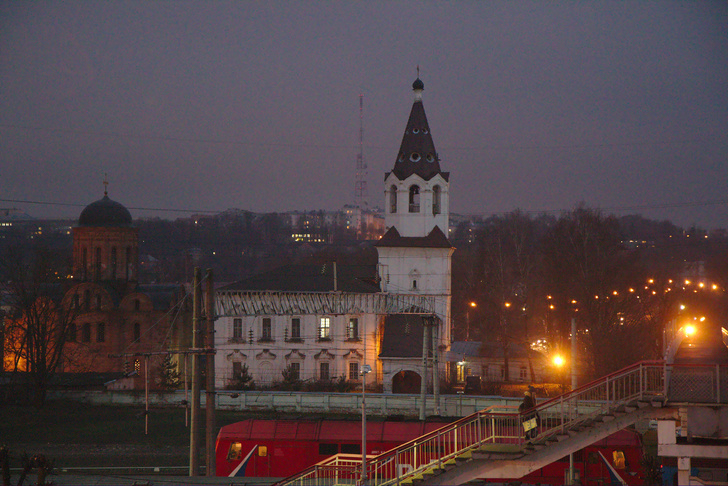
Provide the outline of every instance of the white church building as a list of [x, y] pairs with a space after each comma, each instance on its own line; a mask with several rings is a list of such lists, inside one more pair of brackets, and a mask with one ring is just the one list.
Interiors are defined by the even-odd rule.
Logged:
[[413, 83], [414, 101], [393, 169], [385, 175], [384, 191], [386, 233], [375, 244], [378, 254], [378, 265], [307, 265], [287, 266], [240, 281], [217, 290], [217, 302], [215, 375], [217, 388], [229, 387], [246, 366], [257, 386], [266, 386], [282, 381], [284, 370], [304, 381], [344, 379], [359, 383], [364, 364], [373, 368], [366, 383], [381, 385], [385, 392], [419, 392], [423, 371], [423, 349], [427, 349], [430, 364], [437, 363], [438, 376], [447, 376], [443, 358], [451, 342], [451, 258], [454, 250], [447, 237], [449, 214], [449, 172], [442, 172], [422, 102], [423, 82], [418, 79]]

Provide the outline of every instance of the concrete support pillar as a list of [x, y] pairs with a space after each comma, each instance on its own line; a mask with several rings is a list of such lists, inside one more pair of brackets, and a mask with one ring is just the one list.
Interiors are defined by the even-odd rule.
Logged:
[[678, 465], [678, 473], [677, 484], [684, 485], [690, 484], [690, 477], [691, 457], [678, 457], [677, 463]]

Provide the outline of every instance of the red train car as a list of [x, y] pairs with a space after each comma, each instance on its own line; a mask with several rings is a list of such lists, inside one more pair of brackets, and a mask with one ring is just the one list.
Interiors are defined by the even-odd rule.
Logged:
[[[218, 476], [274, 477], [279, 478], [290, 476], [337, 453], [361, 454], [361, 423], [357, 421], [333, 420], [264, 420], [250, 419], [223, 427], [219, 432], [216, 444], [216, 470]], [[574, 453], [575, 468], [583, 485], [621, 484], [634, 485], [645, 483], [641, 463], [643, 451], [640, 433], [625, 429]], [[367, 421], [367, 454], [376, 455], [441, 427], [446, 423], [440, 422]], [[525, 484], [564, 484], [566, 471], [569, 467], [569, 457], [567, 456], [522, 478], [514, 478]], [[495, 482], [503, 482], [508, 480], [499, 479]]]
[[[641, 436], [638, 432], [630, 429], [624, 429], [574, 453], [574, 468], [580, 479], [580, 484], [587, 485], [602, 485], [606, 484], [639, 485], [645, 484], [645, 479], [641, 464], [644, 452]], [[565, 484], [566, 475], [570, 464], [569, 455], [518, 480], [526, 484], [541, 484], [558, 485]]]
[[[218, 476], [285, 477], [292, 475], [337, 453], [361, 454], [361, 422], [341, 420], [265, 420], [249, 419], [223, 427], [219, 432], [216, 443], [216, 470]], [[403, 443], [442, 427], [445, 422], [371, 421], [367, 421], [367, 454], [377, 455]]]

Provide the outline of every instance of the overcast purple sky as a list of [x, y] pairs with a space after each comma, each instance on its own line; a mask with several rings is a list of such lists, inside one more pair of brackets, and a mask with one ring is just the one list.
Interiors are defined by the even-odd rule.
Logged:
[[[424, 103], [443, 170], [451, 172], [451, 212], [488, 215], [517, 209], [556, 212], [572, 208], [580, 202], [618, 214], [637, 213], [685, 226], [728, 227], [728, 2], [639, 1], [616, 2], [514, 1], [277, 2], [209, 1], [1, 2], [0, 11], [0, 207], [17, 207], [34, 216], [77, 216], [82, 206], [103, 196], [103, 177], [108, 172], [110, 197], [132, 208], [223, 210], [233, 207], [260, 212], [321, 209], [332, 210], [354, 201], [355, 166], [359, 134], [359, 94], [364, 93], [364, 155], [369, 167], [369, 205], [383, 206], [383, 175], [393, 167], [413, 98], [411, 90], [418, 64], [425, 85]], [[157, 215], [174, 219], [182, 214], [131, 209], [134, 218]], [[61, 205], [30, 205], [16, 200], [51, 202]]]

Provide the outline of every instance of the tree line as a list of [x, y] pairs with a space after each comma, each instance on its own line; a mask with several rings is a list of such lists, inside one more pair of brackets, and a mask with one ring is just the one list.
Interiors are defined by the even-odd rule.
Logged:
[[[694, 228], [685, 231], [667, 222], [655, 222], [636, 216], [619, 218], [582, 205], [559, 216], [531, 216], [521, 211], [495, 216], [476, 224], [458, 228], [452, 239], [457, 249], [453, 257], [453, 312], [456, 339], [487, 340], [500, 342], [507, 360], [509, 348], [515, 345], [530, 346], [536, 338], [545, 338], [549, 351], [569, 354], [572, 319], [576, 323], [580, 373], [585, 378], [600, 377], [640, 360], [661, 358], [663, 349], [663, 334], [667, 323], [699, 314], [709, 316], [703, 326], [722, 326], [726, 319], [725, 291], [728, 262], [728, 241], [724, 238], [707, 238], [707, 234]], [[681, 315], [681, 308], [686, 302], [694, 313]]]

